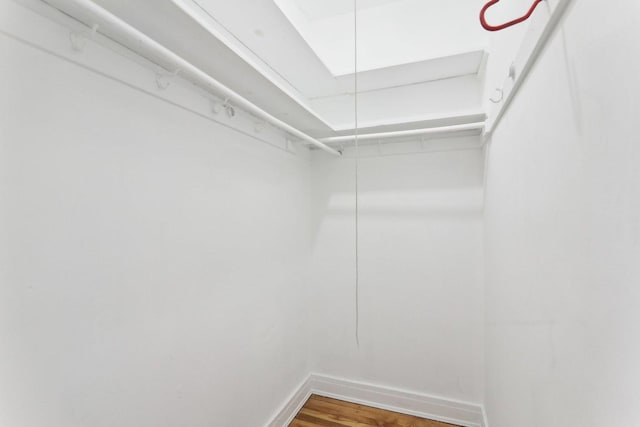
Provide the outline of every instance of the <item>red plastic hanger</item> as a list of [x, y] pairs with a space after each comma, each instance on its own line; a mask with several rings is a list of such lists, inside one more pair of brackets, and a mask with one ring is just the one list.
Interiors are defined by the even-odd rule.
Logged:
[[483, 7], [480, 13], [480, 20], [482, 25], [486, 30], [491, 31], [499, 31], [520, 23], [526, 21], [532, 15], [539, 3], [543, 2], [545, 0], [535, 0], [533, 4], [529, 10], [526, 15], [498, 26], [494, 26], [487, 23], [485, 16], [488, 9], [494, 5], [500, 2], [500, 0], [491, 0]]

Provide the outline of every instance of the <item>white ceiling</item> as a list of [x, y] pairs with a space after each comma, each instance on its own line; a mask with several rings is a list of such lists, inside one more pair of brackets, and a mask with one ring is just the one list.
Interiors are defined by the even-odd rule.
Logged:
[[[358, 8], [357, 21], [358, 71], [365, 71], [429, 60], [483, 49], [488, 41], [487, 34], [478, 24], [478, 12], [483, 3], [478, 0], [357, 0]], [[354, 0], [273, 0], [319, 58], [334, 76], [354, 73]], [[215, 0], [198, 0], [204, 4]]]
[[354, 0], [293, 0], [295, 4], [304, 14], [309, 21], [314, 21], [345, 14], [353, 13], [354, 5], [358, 11], [392, 2], [400, 0], [358, 0], [354, 2]]
[[[353, 90], [354, 56], [353, 0], [236, 0], [232, 3], [225, 0], [172, 0], [201, 26], [232, 49], [284, 90], [306, 99], [339, 95]], [[358, 0], [358, 73], [366, 72], [367, 87], [384, 88], [474, 73], [478, 71], [482, 55], [468, 56], [467, 54], [482, 51], [487, 43], [486, 34], [477, 22], [478, 0], [456, 0], [454, 5], [437, 6], [435, 0]]]
[[[354, 74], [335, 75], [275, 2], [293, 1], [298, 15], [326, 30], [325, 47], [337, 42], [347, 62], [352, 63], [353, 45], [330, 25], [340, 23], [353, 35], [353, 28], [345, 25], [353, 0], [190, 0], [93, 0], [241, 95], [282, 120], [314, 136], [321, 137], [334, 135], [352, 128], [354, 119]], [[357, 0], [359, 5], [358, 19], [363, 23], [359, 39], [361, 67], [358, 74], [359, 90], [368, 105], [360, 105], [359, 126], [383, 126], [389, 130], [414, 128], [421, 123], [440, 121], [453, 117], [476, 117], [480, 109], [481, 67], [485, 58], [483, 50], [487, 37], [481, 30], [476, 16], [483, 0]], [[442, 20], [439, 27], [429, 24]]]

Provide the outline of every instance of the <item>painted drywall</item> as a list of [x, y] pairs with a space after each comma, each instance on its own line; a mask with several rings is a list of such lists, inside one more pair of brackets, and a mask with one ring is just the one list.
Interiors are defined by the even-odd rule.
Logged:
[[[296, 155], [264, 144], [187, 110], [52, 55], [5, 34], [0, 35], [0, 343], [0, 425], [21, 427], [60, 426], [196, 426], [229, 425], [249, 427], [263, 425], [307, 374], [306, 277], [309, 248], [310, 167], [306, 149]], [[91, 44], [83, 54], [117, 69], [132, 66], [126, 59], [107, 57]], [[68, 31], [57, 42], [70, 51]]]
[[640, 345], [637, 338], [640, 321], [640, 151], [636, 122], [640, 104], [640, 57], [636, 54], [640, 31], [638, 20], [640, 5], [632, 0], [601, 3], [594, 0], [573, 1], [568, 12], [489, 144], [486, 188], [486, 403], [490, 427], [623, 426], [640, 425], [636, 399], [640, 392]]
[[[310, 282], [311, 344], [312, 367], [315, 372], [453, 399], [481, 402], [483, 368], [482, 363], [483, 292], [482, 153], [478, 148], [447, 151], [461, 141], [451, 139], [439, 142], [441, 151], [404, 155], [378, 155], [378, 146], [361, 147], [360, 154], [364, 156], [359, 165], [359, 333], [360, 347], [356, 346], [355, 267], [354, 165], [349, 148], [345, 153], [346, 158], [335, 160], [314, 152], [312, 164], [314, 204], [312, 278]], [[477, 136], [464, 141], [477, 143]]]

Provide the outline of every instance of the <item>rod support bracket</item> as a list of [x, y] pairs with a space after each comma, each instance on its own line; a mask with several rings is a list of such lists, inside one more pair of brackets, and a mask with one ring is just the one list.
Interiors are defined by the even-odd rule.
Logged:
[[211, 100], [210, 103], [210, 108], [212, 113], [216, 115], [218, 115], [223, 110], [224, 106], [220, 102], [215, 100]]
[[173, 79], [178, 75], [180, 70], [176, 69], [175, 71], [170, 73], [156, 72], [155, 76], [155, 80], [158, 90], [166, 90], [171, 84]]
[[509, 72], [508, 76], [510, 79], [515, 81], [515, 80], [517, 76], [517, 71], [515, 63], [512, 63], [509, 68]]
[[288, 137], [285, 138], [286, 146], [286, 150], [290, 152], [296, 152], [296, 147], [293, 141]]
[[69, 34], [69, 38], [72, 50], [76, 52], [82, 52], [86, 46], [86, 45], [89, 40], [94, 40], [97, 33], [98, 28], [99, 28], [98, 24], [94, 24], [91, 28], [90, 32], [85, 31], [81, 31], [71, 30]]
[[496, 98], [493, 97], [489, 98], [489, 101], [495, 104], [502, 102], [502, 101], [504, 98], [504, 89], [500, 88], [496, 88], [495, 91], [495, 93], [499, 96]]

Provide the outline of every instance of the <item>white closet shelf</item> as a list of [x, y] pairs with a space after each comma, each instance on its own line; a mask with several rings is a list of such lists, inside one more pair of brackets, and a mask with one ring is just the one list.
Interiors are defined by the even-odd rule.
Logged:
[[255, 116], [316, 147], [336, 156], [341, 156], [340, 152], [270, 114], [235, 92], [192, 64], [111, 13], [89, 0], [46, 0], [47, 3], [80, 21], [92, 29], [93, 33], [98, 32], [118, 42], [167, 70], [191, 82], [197, 86], [225, 100], [235, 106]]

